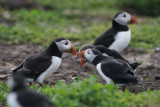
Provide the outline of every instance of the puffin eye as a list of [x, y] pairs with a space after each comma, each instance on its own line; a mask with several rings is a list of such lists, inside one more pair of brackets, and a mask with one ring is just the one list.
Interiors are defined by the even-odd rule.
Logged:
[[68, 41], [64, 44], [67, 45], [68, 45]]
[[89, 50], [88, 53], [89, 55]]
[[126, 14], [124, 14], [123, 17], [126, 17]]

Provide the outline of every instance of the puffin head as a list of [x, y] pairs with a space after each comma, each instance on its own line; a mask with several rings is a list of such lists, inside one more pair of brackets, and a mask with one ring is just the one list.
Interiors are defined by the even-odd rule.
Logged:
[[92, 45], [87, 45], [83, 46], [83, 47], [79, 49], [79, 52], [81, 52], [81, 51], [94, 48], [94, 46]]
[[130, 14], [126, 12], [120, 12], [116, 14], [113, 20], [122, 25], [135, 24], [137, 24], [138, 23], [135, 17]]
[[90, 62], [91, 63], [97, 56], [103, 54], [101, 52], [96, 49], [92, 48], [93, 49], [89, 49], [81, 51], [78, 55], [81, 59], [80, 66], [82, 67], [84, 64], [84, 62]]
[[12, 76], [9, 77], [8, 81], [8, 85], [11, 89], [12, 90], [20, 88], [22, 88], [27, 87], [25, 85], [24, 76], [20, 73], [13, 73]]
[[55, 39], [55, 42], [59, 50], [63, 53], [66, 52], [64, 53], [68, 53], [72, 55], [76, 55], [76, 53], [77, 55], [76, 50], [73, 44], [71, 44], [71, 42], [69, 40], [62, 37]]

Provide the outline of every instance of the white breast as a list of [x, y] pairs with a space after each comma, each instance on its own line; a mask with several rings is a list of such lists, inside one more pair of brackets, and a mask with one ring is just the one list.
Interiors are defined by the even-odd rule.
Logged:
[[105, 81], [109, 84], [110, 84], [112, 80], [108, 77], [104, 75], [104, 74], [101, 69], [101, 63], [99, 63], [99, 65], [98, 63], [96, 67], [99, 73]]
[[11, 93], [8, 95], [7, 102], [9, 107], [22, 107], [19, 103], [17, 99], [17, 97], [16, 93]]
[[115, 41], [109, 46], [109, 49], [113, 49], [119, 52], [123, 51], [128, 45], [130, 41], [131, 37], [131, 33], [129, 29], [128, 31], [118, 32], [115, 37]]
[[38, 77], [36, 81], [40, 83], [43, 83], [44, 78], [48, 77], [49, 76], [54, 72], [56, 72], [59, 67], [61, 63], [61, 61], [62, 59], [58, 57], [52, 56], [52, 63], [49, 68]]

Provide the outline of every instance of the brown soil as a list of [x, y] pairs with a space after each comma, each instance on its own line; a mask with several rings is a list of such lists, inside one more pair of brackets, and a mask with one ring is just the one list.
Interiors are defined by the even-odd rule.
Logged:
[[[127, 49], [122, 55], [127, 59], [131, 61], [137, 61], [142, 63], [142, 65], [138, 67], [137, 72], [136, 70], [136, 75], [138, 78], [143, 84], [139, 85], [131, 85], [126, 87], [132, 92], [136, 93], [144, 91], [148, 89], [152, 89], [151, 90], [155, 89], [160, 90], [160, 64], [160, 57], [159, 59], [160, 53], [152, 52], [146, 52], [148, 53], [143, 52], [143, 53], [138, 51], [140, 50]], [[5, 77], [6, 75], [11, 73], [11, 69], [15, 67], [20, 64], [23, 60], [32, 55], [44, 49], [41, 46], [29, 44], [25, 45], [8, 45], [0, 44], [0, 82], [5, 81], [6, 83], [7, 78]], [[78, 77], [79, 77], [80, 75], [81, 79], [87, 78], [92, 74], [93, 74], [97, 75], [101, 83], [105, 83], [99, 75], [94, 66], [90, 64], [84, 64], [86, 65], [82, 68], [80, 67], [79, 62], [80, 60], [75, 56], [70, 56], [66, 58], [63, 58], [62, 64], [58, 70], [59, 72], [55, 74], [54, 74], [48, 78], [47, 79], [50, 85], [54, 85], [57, 81], [57, 80], [64, 81], [67, 83], [70, 83]]]

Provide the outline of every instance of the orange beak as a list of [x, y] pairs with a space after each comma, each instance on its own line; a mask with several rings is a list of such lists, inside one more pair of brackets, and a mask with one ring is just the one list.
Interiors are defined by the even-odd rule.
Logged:
[[78, 55], [78, 58], [79, 56], [81, 60], [80, 63], [81, 68], [84, 64], [83, 60], [82, 55], [86, 50], [81, 51]]
[[72, 43], [72, 48], [70, 48], [65, 52], [70, 54], [73, 55], [77, 55], [77, 53], [75, 48], [73, 44]]
[[128, 21], [128, 24], [137, 24], [138, 23], [137, 19], [133, 16], [131, 14], [131, 20]]

